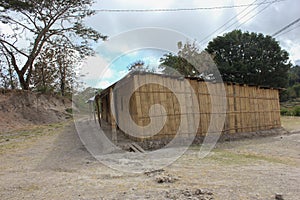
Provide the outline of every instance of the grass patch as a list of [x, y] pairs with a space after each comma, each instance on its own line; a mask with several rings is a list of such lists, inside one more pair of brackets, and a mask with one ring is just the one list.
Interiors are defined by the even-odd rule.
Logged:
[[292, 116], [281, 116], [281, 121], [282, 125], [285, 129], [289, 131], [296, 130], [300, 130], [300, 117]]
[[64, 122], [62, 123], [58, 123], [45, 125], [33, 126], [17, 130], [18, 131], [13, 131], [4, 133], [0, 133], [0, 154], [6, 153], [8, 151], [12, 151], [16, 149], [22, 148], [26, 148], [30, 142], [33, 142], [40, 137], [45, 136], [53, 135], [58, 133], [62, 131], [65, 126], [71, 122]]
[[56, 123], [54, 124], [42, 125], [32, 126], [24, 128], [14, 131], [12, 131], [4, 133], [0, 133], [0, 142], [1, 144], [2, 140], [13, 139], [24, 138], [28, 138], [42, 135], [51, 133], [53, 130], [61, 128], [65, 126], [67, 124], [65, 123]]
[[240, 152], [238, 153], [226, 150], [216, 149], [214, 151], [213, 149], [213, 154], [206, 158], [228, 165], [235, 165], [246, 164], [257, 163], [261, 161], [263, 161], [271, 163], [275, 163], [293, 165], [295, 164], [290, 160], [271, 156], [261, 155], [252, 153], [244, 152]]

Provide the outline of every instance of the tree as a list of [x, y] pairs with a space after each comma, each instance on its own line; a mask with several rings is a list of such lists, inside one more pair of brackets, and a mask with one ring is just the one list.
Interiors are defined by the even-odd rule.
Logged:
[[280, 96], [280, 101], [286, 101], [294, 99], [300, 97], [300, 66], [296, 65], [291, 68], [290, 69], [288, 73], [288, 79], [289, 87], [285, 90], [281, 91]]
[[289, 71], [289, 86], [292, 86], [298, 83], [299, 85], [300, 83], [300, 66], [296, 65], [297, 66], [293, 66]]
[[4, 53], [6, 53], [1, 47], [0, 52], [0, 87], [2, 87], [6, 89], [15, 89], [17, 86], [17, 79], [13, 70], [9, 59], [7, 55]]
[[216, 68], [212, 58], [208, 53], [204, 51], [200, 51], [195, 42], [188, 42], [183, 45], [182, 42], [178, 42], [177, 47], [178, 45], [178, 51], [177, 55], [171, 54], [173, 53], [166, 54], [160, 59], [161, 65], [160, 63], [160, 68], [162, 68], [164, 74], [175, 75], [180, 75], [193, 77], [197, 77], [208, 78], [212, 73], [213, 75]]
[[61, 39], [55, 42], [61, 44], [61, 45], [54, 48], [50, 45], [46, 45], [43, 49], [39, 56], [36, 60], [36, 62], [34, 66], [32, 83], [37, 90], [45, 92], [49, 91], [53, 91], [60, 92], [62, 96], [65, 96], [66, 92], [70, 93], [72, 90], [75, 82], [76, 76], [76, 66], [80, 65], [80, 57], [76, 51], [67, 47], [66, 45], [67, 43], [65, 40]]
[[288, 79], [288, 71], [291, 65], [288, 61], [289, 57], [288, 53], [284, 50], [282, 50], [277, 41], [270, 36], [264, 36], [263, 34], [251, 33], [247, 32], [243, 33], [239, 30], [234, 30], [234, 31], [227, 33], [223, 36], [218, 36], [209, 43], [206, 49], [208, 53], [212, 54], [224, 81], [236, 82], [241, 83], [261, 85], [275, 87], [286, 87]]
[[56, 54], [58, 55], [57, 58], [56, 63], [58, 71], [58, 83], [61, 95], [64, 96], [66, 92], [70, 93], [72, 91], [75, 81], [76, 78], [75, 65], [80, 63], [80, 58], [77, 53], [76, 51], [67, 47], [67, 42], [63, 40], [59, 40], [62, 45], [61, 47], [56, 48]]
[[128, 66], [127, 67], [129, 71], [138, 71], [136, 70], [140, 71], [142, 71], [146, 68], [144, 68], [145, 66], [143, 65], [145, 65], [144, 61], [140, 60], [135, 61], [137, 62], [132, 63]]
[[[0, 34], [0, 45], [5, 51], [15, 72], [17, 73], [20, 84], [23, 89], [28, 90], [32, 76], [34, 63], [46, 44], [54, 46], [60, 46], [56, 39], [63, 39], [67, 42], [69, 47], [79, 52], [80, 56], [84, 56], [93, 54], [92, 48], [90, 46], [90, 41], [97, 41], [101, 39], [105, 40], [107, 37], [84, 25], [83, 20], [87, 17], [96, 13], [88, 8], [93, 4], [93, 0], [14, 0], [4, 0], [0, 2], [0, 21], [5, 24], [8, 24], [13, 32], [12, 34]], [[19, 59], [18, 57], [23, 57]]]
[[198, 71], [191, 63], [187, 61], [187, 57], [189, 58], [196, 54], [198, 54], [199, 49], [196, 47], [195, 43], [191, 43], [187, 42], [182, 48], [182, 42], [178, 42], [177, 45], [179, 50], [177, 55], [175, 55], [171, 53], [166, 54], [161, 58], [160, 59], [160, 68], [162, 68], [164, 74], [175, 75], [191, 76], [195, 76], [200, 75]]
[[149, 67], [149, 65], [145, 66], [145, 62], [141, 60], [138, 60], [134, 62], [127, 66], [128, 70], [131, 71], [149, 72], [153, 72], [155, 71], [154, 69]]
[[55, 59], [55, 50], [49, 46], [45, 46], [40, 54], [37, 58], [33, 68], [32, 84], [34, 85], [35, 90], [39, 91], [40, 92], [45, 92], [54, 91], [55, 89], [55, 82], [57, 78], [57, 70], [54, 59]]

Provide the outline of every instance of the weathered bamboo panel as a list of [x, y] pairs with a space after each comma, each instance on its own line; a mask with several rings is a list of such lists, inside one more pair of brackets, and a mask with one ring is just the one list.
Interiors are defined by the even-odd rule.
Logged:
[[[222, 86], [221, 83], [208, 83], [200, 80], [190, 79], [183, 80], [178, 78], [162, 76], [153, 74], [146, 74], [142, 75], [133, 75], [126, 79], [122, 80], [124, 84], [114, 90], [114, 95], [106, 91], [101, 97], [102, 110], [101, 108], [102, 119], [112, 124], [114, 119], [110, 109], [110, 102], [115, 98], [118, 103], [115, 107], [117, 115], [116, 122], [126, 129], [133, 125], [127, 122], [128, 117], [123, 113], [124, 107], [129, 106], [130, 117], [137, 125], [145, 127], [151, 123], [150, 118], [157, 119], [161, 119], [163, 115], [167, 119], [162, 129], [156, 134], [148, 139], [168, 139], [172, 138], [177, 134], [180, 126], [180, 136], [185, 137], [193, 134], [193, 124], [199, 124], [196, 135], [201, 136], [206, 135], [210, 126], [214, 127], [216, 122], [211, 120], [211, 116], [226, 115], [223, 130], [223, 134], [237, 134], [240, 132], [251, 132], [280, 127], [280, 111], [278, 90], [230, 83], [224, 84], [226, 95], [226, 113], [222, 113], [222, 107], [221, 103], [212, 101], [212, 97], [217, 97]], [[138, 85], [140, 86], [135, 91], [132, 96], [128, 97], [128, 91]], [[194, 94], [197, 99], [192, 99]], [[215, 113], [211, 112], [214, 107]], [[151, 117], [149, 112], [152, 108]], [[129, 101], [129, 105], [124, 104]], [[152, 106], [157, 104], [162, 106]]]

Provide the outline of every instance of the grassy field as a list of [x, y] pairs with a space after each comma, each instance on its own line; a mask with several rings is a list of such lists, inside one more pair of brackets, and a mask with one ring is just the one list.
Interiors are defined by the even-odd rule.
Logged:
[[293, 131], [298, 130], [300, 131], [300, 117], [290, 116], [282, 116], [281, 119], [282, 126], [287, 130], [289, 131]]

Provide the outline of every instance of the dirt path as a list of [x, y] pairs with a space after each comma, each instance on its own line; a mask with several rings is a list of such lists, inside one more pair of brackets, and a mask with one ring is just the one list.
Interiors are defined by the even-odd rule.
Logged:
[[[8, 136], [2, 136], [0, 147], [0, 158], [1, 162], [0, 171], [0, 199], [139, 199], [275, 199], [275, 193], [282, 194], [284, 199], [297, 199], [300, 195], [300, 134], [296, 134], [223, 143], [219, 145], [210, 156], [204, 159], [198, 159], [197, 154], [200, 147], [194, 146], [173, 164], [165, 168], [163, 172], [144, 174], [133, 174], [120, 172], [109, 168], [95, 160], [85, 149], [78, 138], [73, 123], [66, 126], [44, 126], [30, 132], [36, 135], [31, 137], [17, 132], [14, 137]], [[166, 181], [171, 183], [157, 183]]]

